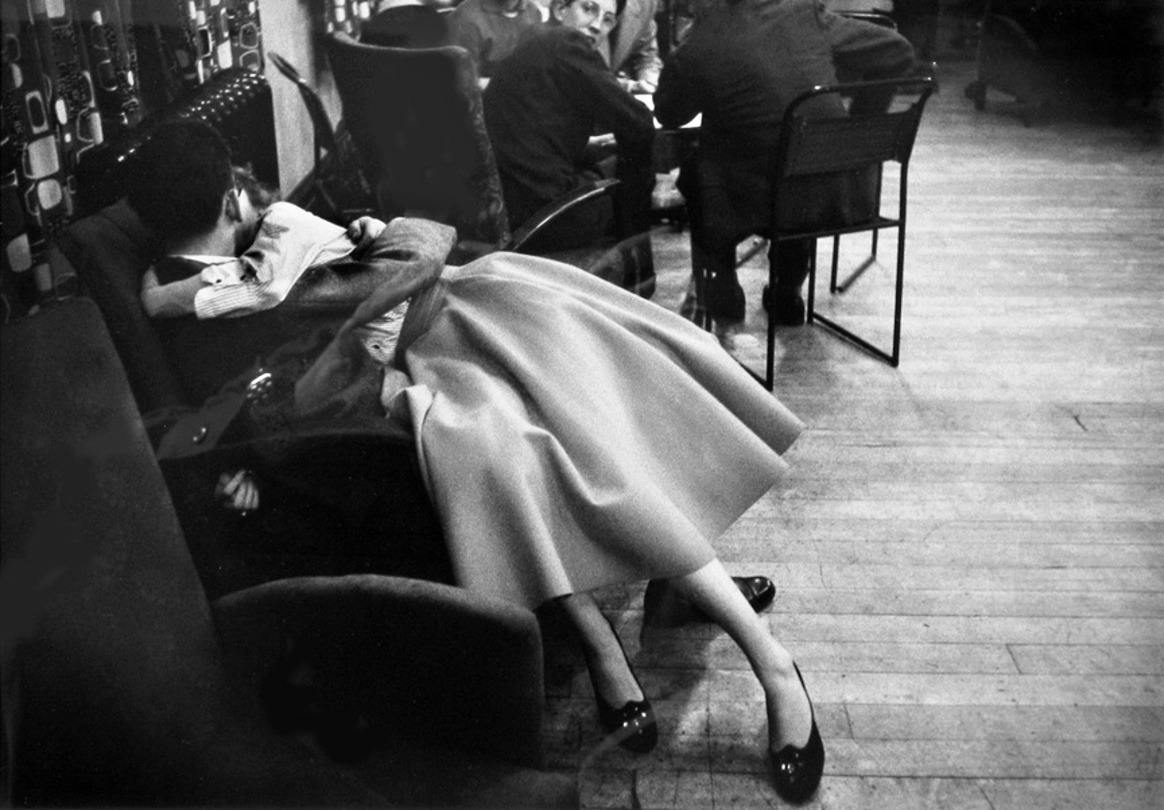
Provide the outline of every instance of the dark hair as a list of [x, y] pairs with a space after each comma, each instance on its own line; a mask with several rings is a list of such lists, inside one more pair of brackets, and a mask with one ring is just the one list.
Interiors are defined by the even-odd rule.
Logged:
[[213, 228], [222, 210], [223, 196], [236, 184], [229, 146], [211, 125], [192, 119], [184, 119], [157, 126], [137, 151], [134, 176], [128, 192], [129, 202], [147, 226], [163, 241], [170, 242], [203, 234]]
[[280, 199], [279, 191], [268, 186], [258, 179], [249, 168], [238, 166], [232, 166], [232, 171], [235, 188], [245, 192], [252, 206], [260, 212], [264, 212], [272, 204]]
[[[624, 10], [627, 2], [627, 0], [616, 0], [616, 15], [620, 17]], [[563, 8], [567, 7], [573, 4], [576, 0], [558, 0]]]

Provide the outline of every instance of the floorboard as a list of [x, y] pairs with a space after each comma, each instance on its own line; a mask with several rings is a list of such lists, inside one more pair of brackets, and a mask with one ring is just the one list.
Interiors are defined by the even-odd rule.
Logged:
[[[961, 94], [974, 63], [940, 59], [941, 92], [931, 100], [912, 161], [902, 364], [894, 370], [818, 327], [779, 328], [776, 347], [776, 395], [806, 422], [806, 432], [788, 454], [789, 475], [718, 540], [719, 555], [734, 574], [767, 573], [780, 590], [765, 620], [799, 660], [814, 699], [829, 758], [817, 805], [840, 808], [1156, 808], [1164, 806], [1164, 237], [1164, 157], [1157, 126], [1134, 117], [1116, 124], [1100, 113], [1053, 118], [1028, 128], [994, 95], [981, 113]], [[714, 625], [643, 628], [641, 585], [600, 592], [661, 722], [661, 741], [653, 753], [638, 757], [603, 743], [585, 670], [568, 640], [547, 635], [547, 746], [550, 766], [578, 770], [584, 808], [743, 808], [780, 806], [766, 773], [761, 693], [739, 649]], [[888, 340], [890, 273], [877, 266], [840, 297], [818, 292], [818, 305]], [[758, 368], [763, 359], [765, 322], [758, 301], [766, 264], [756, 257], [741, 270], [749, 307], [744, 326], [717, 330], [725, 349]], [[690, 279], [688, 236], [662, 227], [653, 235], [660, 280], [654, 301], [677, 312]], [[869, 250], [864, 237], [842, 241], [841, 267], [856, 266]], [[878, 253], [893, 256], [894, 239], [884, 238]]]

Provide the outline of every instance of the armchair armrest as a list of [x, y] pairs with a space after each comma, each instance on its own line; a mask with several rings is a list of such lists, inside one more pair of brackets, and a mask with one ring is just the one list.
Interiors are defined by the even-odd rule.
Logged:
[[502, 601], [484, 598], [457, 587], [420, 580], [368, 574], [337, 577], [305, 577], [274, 581], [225, 596], [212, 603], [213, 614], [229, 668], [256, 690], [271, 686], [272, 673], [284, 672], [299, 684], [309, 672], [310, 698], [324, 717], [358, 717], [374, 743], [402, 739], [414, 743], [447, 745], [481, 751], [524, 765], [541, 765], [541, 719], [544, 701], [541, 637], [533, 613]]
[[523, 252], [523, 247], [544, 228], [565, 212], [601, 195], [613, 193], [613, 188], [620, 182], [616, 179], [603, 179], [590, 182], [562, 196], [548, 204], [534, 214], [518, 228], [514, 232], [507, 249], [518, 253]]

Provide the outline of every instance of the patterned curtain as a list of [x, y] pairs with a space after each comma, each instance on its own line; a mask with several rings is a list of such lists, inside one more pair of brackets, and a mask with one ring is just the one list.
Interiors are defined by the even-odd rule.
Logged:
[[86, 151], [140, 121], [148, 113], [174, 103], [220, 70], [239, 64], [260, 72], [263, 67], [258, 0], [0, 0], [3, 47], [2, 114], [0, 121], [0, 216], [0, 297], [5, 321], [69, 293], [72, 280], [54, 268], [48, 245], [76, 214], [75, 169]]
[[377, 4], [376, 0], [327, 0], [324, 10], [324, 28], [325, 32], [341, 31], [358, 38], [361, 24], [372, 16], [375, 11]]

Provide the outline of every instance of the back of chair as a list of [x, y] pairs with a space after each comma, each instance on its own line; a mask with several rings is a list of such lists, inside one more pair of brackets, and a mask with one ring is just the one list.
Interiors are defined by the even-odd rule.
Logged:
[[271, 88], [263, 75], [244, 68], [231, 68], [217, 74], [182, 100], [155, 114], [138, 126], [86, 152], [78, 167], [77, 176], [82, 215], [92, 214], [117, 201], [125, 194], [138, 149], [150, 136], [157, 125], [177, 119], [197, 119], [213, 125], [229, 144], [234, 162], [240, 165], [249, 165], [259, 179], [275, 189], [280, 186]]
[[456, 46], [428, 49], [401, 49], [362, 44], [339, 32], [327, 36], [325, 46], [342, 102], [344, 122], [367, 167], [368, 179], [375, 177], [382, 216], [417, 215], [455, 226], [461, 239], [471, 239], [499, 246], [509, 241], [509, 230], [496, 163], [487, 135], [475, 68], [467, 52]]
[[[815, 88], [797, 97], [789, 106], [784, 116], [778, 153], [782, 174], [787, 177], [846, 170], [891, 160], [903, 163], [908, 161], [925, 103], [933, 89], [933, 80], [926, 78], [917, 79], [869, 81]], [[852, 100], [848, 103], [849, 115], [841, 117], [822, 117], [806, 114], [806, 110], [819, 99], [830, 95]], [[868, 108], [888, 105], [895, 96], [908, 93], [914, 96], [912, 101], [900, 107], [877, 112]], [[883, 101], [868, 101], [874, 96], [880, 96]]]
[[[933, 90], [932, 78], [869, 81], [818, 87], [797, 97], [788, 107], [783, 117], [777, 149], [777, 170], [774, 179], [777, 224], [781, 230], [806, 228], [804, 198], [805, 191], [828, 198], [828, 204], [810, 213], [821, 230], [854, 223], [877, 215], [881, 165], [891, 160], [901, 164], [903, 190], [909, 160], [925, 103]], [[835, 115], [842, 108], [847, 114]], [[900, 203], [904, 210], [904, 192]]]
[[325, 154], [335, 153], [337, 148], [335, 133], [322, 102], [316, 93], [291, 64], [274, 51], [267, 51], [267, 57], [283, 75], [295, 84], [313, 125], [314, 147], [314, 160], [317, 171]]

